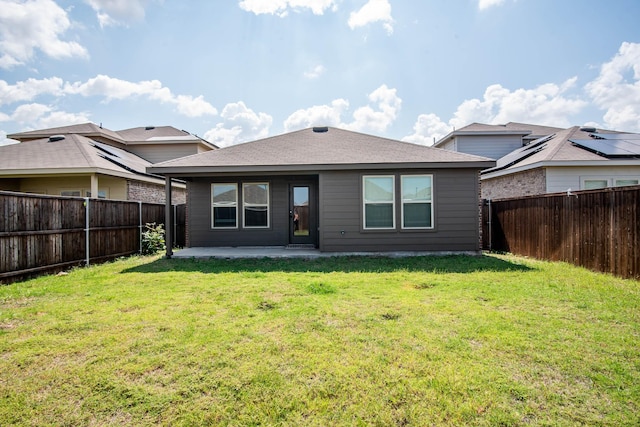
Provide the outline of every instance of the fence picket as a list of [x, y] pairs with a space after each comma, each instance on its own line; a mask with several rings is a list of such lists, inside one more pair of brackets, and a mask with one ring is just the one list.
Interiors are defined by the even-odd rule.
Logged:
[[[85, 199], [39, 195], [0, 191], [0, 282], [12, 281], [23, 276], [84, 264], [86, 256], [85, 221]], [[138, 253], [140, 249], [140, 214], [143, 224], [149, 223], [164, 224], [165, 205], [123, 201], [91, 199], [89, 214], [90, 237], [89, 244], [91, 262], [106, 260], [121, 256]], [[179, 223], [184, 216], [178, 218], [177, 233], [179, 242], [184, 242], [184, 223]], [[180, 204], [177, 212], [184, 212], [184, 207]]]
[[553, 261], [562, 261], [627, 278], [640, 278], [640, 257], [637, 252], [640, 242], [640, 186], [633, 186], [574, 192], [570, 195], [560, 193], [509, 199], [493, 200], [489, 203], [483, 203], [483, 248], [502, 251]]

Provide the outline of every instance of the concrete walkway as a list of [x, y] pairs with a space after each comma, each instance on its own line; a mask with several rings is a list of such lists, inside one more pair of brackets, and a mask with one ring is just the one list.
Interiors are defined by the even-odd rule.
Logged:
[[234, 258], [297, 258], [308, 259], [339, 256], [370, 256], [399, 257], [460, 254], [469, 255], [479, 255], [479, 253], [473, 252], [322, 252], [315, 248], [274, 246], [266, 247], [200, 247], [186, 248], [174, 251], [173, 258], [179, 259], [190, 258], [206, 259], [213, 258], [231, 259]]

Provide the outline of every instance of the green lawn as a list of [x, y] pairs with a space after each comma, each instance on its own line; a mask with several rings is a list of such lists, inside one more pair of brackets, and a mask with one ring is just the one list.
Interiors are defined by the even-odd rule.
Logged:
[[167, 260], [156, 257], [138, 257], [0, 287], [0, 425], [165, 425], [436, 426], [635, 426], [640, 425], [640, 283], [591, 272], [565, 264], [541, 262], [517, 257], [492, 255], [480, 257], [358, 258], [349, 257], [317, 260]]

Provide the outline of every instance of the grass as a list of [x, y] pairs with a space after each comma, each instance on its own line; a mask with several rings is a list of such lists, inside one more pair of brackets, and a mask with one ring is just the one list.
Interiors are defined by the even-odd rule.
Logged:
[[156, 257], [138, 257], [0, 287], [0, 425], [179, 425], [430, 426], [575, 426], [634, 426], [640, 424], [640, 283], [591, 272], [565, 264], [494, 255], [395, 259], [373, 258], [343, 258], [312, 260], [167, 260]]

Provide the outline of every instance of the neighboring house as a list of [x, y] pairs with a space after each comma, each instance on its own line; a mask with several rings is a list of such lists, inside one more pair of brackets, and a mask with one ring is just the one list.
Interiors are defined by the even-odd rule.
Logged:
[[[17, 144], [0, 147], [0, 190], [4, 190], [55, 195], [89, 197], [161, 203], [165, 201], [164, 177], [146, 173], [146, 168], [154, 162], [195, 154], [218, 148], [198, 137], [171, 127], [157, 127], [136, 128], [117, 132], [106, 129], [91, 123], [12, 134], [8, 136], [21, 142]], [[173, 203], [184, 203], [186, 199], [186, 185], [175, 181]]]
[[426, 147], [334, 128], [319, 127], [294, 132], [154, 165], [147, 169], [150, 173], [165, 175], [167, 182], [179, 178], [187, 182], [187, 246], [194, 247], [313, 245], [323, 251], [428, 251], [477, 252], [480, 248], [479, 207], [479, 170], [494, 166], [495, 162], [487, 158]]
[[[586, 127], [572, 127], [567, 129], [551, 128], [515, 123], [504, 125], [488, 125], [474, 124], [454, 132], [436, 143], [437, 147], [447, 147], [459, 152], [493, 154], [497, 160], [497, 166], [481, 171], [482, 197], [486, 199], [494, 199], [609, 187], [640, 184], [640, 134], [615, 132]], [[452, 142], [464, 135], [464, 144], [459, 140], [455, 146]]]

